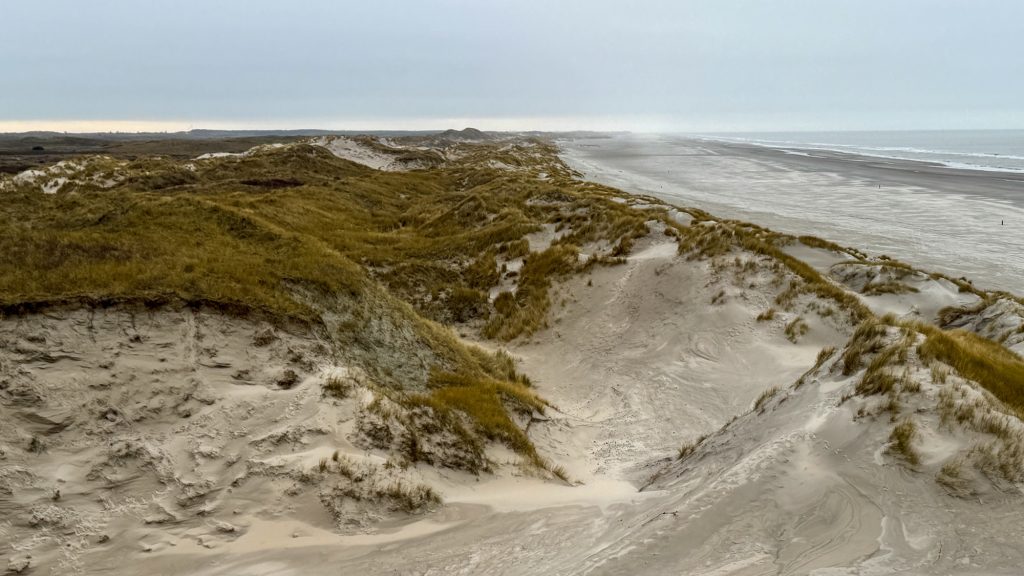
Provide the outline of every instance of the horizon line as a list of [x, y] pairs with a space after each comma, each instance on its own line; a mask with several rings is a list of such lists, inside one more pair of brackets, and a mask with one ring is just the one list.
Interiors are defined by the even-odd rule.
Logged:
[[[1020, 130], [1024, 127], [1005, 126], [994, 128], [990, 126], [956, 127], [931, 126], [875, 127], [826, 126], [819, 124], [792, 123], [788, 126], [778, 125], [730, 125], [722, 124], [697, 126], [663, 118], [559, 117], [470, 117], [390, 119], [382, 118], [355, 120], [307, 119], [280, 122], [196, 119], [192, 120], [126, 120], [122, 119], [28, 120], [0, 120], [0, 134], [8, 135], [41, 132], [72, 134], [162, 134], [187, 133], [192, 131], [281, 132], [316, 131], [333, 132], [442, 132], [449, 129], [475, 128], [486, 132], [627, 132], [645, 134], [721, 134], [732, 133], [942, 131], [975, 130]], [[296, 127], [286, 127], [281, 124], [290, 124]]]

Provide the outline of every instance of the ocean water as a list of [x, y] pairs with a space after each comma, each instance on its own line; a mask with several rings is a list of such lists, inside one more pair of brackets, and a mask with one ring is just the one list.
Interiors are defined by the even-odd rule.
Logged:
[[[856, 162], [849, 163], [851, 170], [844, 173], [842, 166], [830, 162], [828, 171], [818, 171], [802, 160], [795, 169], [783, 159], [750, 154], [742, 147], [714, 147], [711, 143], [690, 137], [663, 135], [624, 135], [610, 138], [576, 139], [562, 143], [562, 157], [585, 178], [635, 193], [651, 194], [677, 205], [701, 207], [720, 217], [738, 218], [791, 234], [811, 234], [876, 254], [884, 254], [926, 269], [970, 278], [980, 286], [1024, 293], [1024, 182], [1020, 183], [1020, 196], [1008, 192], [1021, 177], [1004, 178], [1001, 174], [979, 171], [959, 180], [961, 186], [935, 186], [942, 178], [924, 177], [914, 180], [914, 170], [904, 171], [904, 183], [879, 186], [874, 178], [865, 179]], [[895, 134], [889, 133], [887, 143], [896, 141]], [[910, 143], [911, 134], [899, 142]], [[871, 141], [872, 148], [884, 147]], [[970, 140], [963, 133], [959, 140]]]
[[711, 139], [741, 142], [794, 151], [825, 150], [889, 158], [932, 162], [956, 168], [1020, 172], [1024, 172], [1024, 130], [922, 130], [918, 131], [851, 131], [829, 132], [777, 132], [709, 134], [699, 135]]

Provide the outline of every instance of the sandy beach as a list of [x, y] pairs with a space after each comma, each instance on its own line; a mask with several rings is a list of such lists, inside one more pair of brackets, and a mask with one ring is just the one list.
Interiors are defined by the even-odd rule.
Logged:
[[1024, 281], [1024, 175], [1018, 173], [955, 169], [928, 163], [862, 156], [817, 150], [804, 151], [683, 137], [654, 135], [580, 139], [562, 142], [565, 160], [587, 178], [632, 192], [650, 194], [678, 204], [699, 205], [718, 215], [750, 221], [793, 234], [811, 234], [957, 276], [965, 276], [987, 288], [1017, 290]]

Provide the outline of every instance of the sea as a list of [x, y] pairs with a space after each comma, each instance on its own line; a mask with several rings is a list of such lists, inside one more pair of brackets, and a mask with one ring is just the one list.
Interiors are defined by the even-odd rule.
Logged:
[[798, 162], [791, 166], [779, 158], [750, 154], [745, 147], [707, 147], [692, 135], [625, 135], [564, 141], [562, 158], [587, 179], [635, 193], [654, 195], [679, 206], [697, 206], [719, 216], [753, 222], [785, 233], [814, 235], [876, 254], [885, 254], [926, 269], [971, 278], [981, 287], [1024, 292], [1024, 175], [990, 171], [1024, 171], [1024, 131], [1008, 131], [774, 133], [713, 135], [715, 141], [730, 139], [769, 146], [796, 155], [818, 156], [825, 150], [934, 162], [977, 170], [973, 179], [960, 174], [950, 186], [937, 186], [943, 175], [935, 173], [915, 180], [913, 168], [901, 172], [902, 183], [866, 179], [859, 162], [828, 163], [826, 172], [815, 170], [813, 163]]
[[824, 132], [771, 132], [702, 134], [697, 136], [717, 140], [741, 142], [797, 152], [812, 150], [824, 150], [887, 158], [932, 162], [954, 168], [995, 171], [1024, 172], [1024, 130], [915, 130], [911, 131], [846, 131]]

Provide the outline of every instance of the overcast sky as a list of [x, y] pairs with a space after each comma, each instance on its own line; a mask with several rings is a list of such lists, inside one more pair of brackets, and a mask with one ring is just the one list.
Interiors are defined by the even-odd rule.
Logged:
[[378, 0], [345, 1], [185, 0], [33, 0], [2, 2], [0, 24], [0, 131], [34, 128], [64, 129], [229, 127], [436, 128], [471, 125], [487, 129], [572, 128], [698, 131], [725, 130], [965, 128], [1024, 128], [1024, 2], [1017, 0]]

